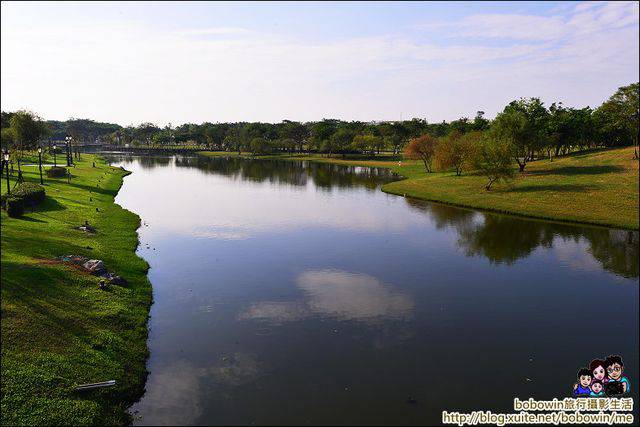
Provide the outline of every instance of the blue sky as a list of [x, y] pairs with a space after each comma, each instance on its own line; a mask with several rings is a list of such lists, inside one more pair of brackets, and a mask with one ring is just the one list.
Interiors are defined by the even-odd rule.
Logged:
[[220, 3], [3, 3], [2, 8], [2, 110], [28, 108], [47, 118], [87, 117], [126, 125], [149, 121], [162, 125], [170, 122], [315, 120], [329, 117], [350, 120], [390, 120], [415, 117], [438, 121], [473, 115], [480, 109], [492, 116], [511, 100], [523, 96], [540, 96], [548, 103], [558, 101], [577, 106], [598, 105], [619, 86], [638, 80], [638, 2], [419, 2], [296, 3], [290, 2]]

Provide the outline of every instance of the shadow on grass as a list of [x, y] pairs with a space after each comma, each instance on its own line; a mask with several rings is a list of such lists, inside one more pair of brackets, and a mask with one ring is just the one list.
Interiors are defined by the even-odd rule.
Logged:
[[[25, 228], [25, 232], [19, 233], [3, 233], [3, 251], [5, 248], [9, 251], [13, 250], [19, 253], [27, 253], [34, 258], [43, 259], [49, 259], [58, 256], [69, 254], [76, 254], [84, 256], [91, 256], [91, 250], [87, 249], [88, 240], [81, 240], [77, 238], [72, 239], [67, 236], [48, 236], [44, 239], [40, 234], [40, 230], [29, 231]], [[5, 267], [4, 260], [1, 266]]]
[[93, 193], [97, 193], [102, 194], [113, 196], [114, 196], [114, 198], [118, 191], [117, 189], [112, 189], [114, 190], [107, 189], [93, 185], [75, 184], [72, 179], [72, 182], [69, 184], [70, 186], [85, 190], [90, 191]]
[[[34, 222], [42, 223], [46, 223], [46, 221], [40, 220], [38, 219], [25, 216], [22, 216], [17, 218], [12, 218], [19, 221]], [[26, 212], [27, 214], [31, 212]]]
[[[80, 298], [81, 294], [77, 288], [79, 276], [77, 272], [58, 267], [54, 268], [32, 264], [21, 264], [13, 262], [3, 262], [3, 298], [25, 311], [25, 313], [15, 312], [12, 317], [30, 314], [37, 324], [32, 326], [28, 329], [16, 331], [22, 335], [25, 340], [37, 343], [38, 349], [45, 349], [50, 351], [63, 350], [68, 341], [73, 335], [84, 336], [88, 335], [90, 325], [88, 319], [80, 314], [83, 302]], [[19, 343], [13, 343], [12, 347], [19, 347]]]
[[34, 207], [31, 211], [34, 212], [41, 212], [58, 211], [64, 210], [68, 209], [57, 200], [51, 197], [47, 196], [44, 201], [40, 204]]
[[561, 192], [582, 192], [594, 189], [596, 187], [591, 185], [575, 184], [551, 184], [547, 185], [528, 185], [522, 186], [505, 188], [499, 192], [509, 193], [528, 192], [548, 191]]
[[600, 166], [568, 166], [556, 168], [552, 168], [529, 171], [526, 172], [530, 175], [564, 175], [568, 176], [579, 175], [592, 175], [623, 172], [625, 169], [619, 166], [605, 165]]

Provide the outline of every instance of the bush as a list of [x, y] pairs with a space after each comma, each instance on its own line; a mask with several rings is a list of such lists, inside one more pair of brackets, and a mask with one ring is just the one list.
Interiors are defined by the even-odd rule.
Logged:
[[48, 177], [56, 178], [65, 177], [67, 174], [67, 169], [64, 167], [58, 166], [54, 166], [48, 169], [47, 169], [46, 173]]
[[5, 198], [5, 206], [7, 213], [9, 217], [20, 217], [24, 212], [24, 202], [21, 198], [11, 195]]
[[5, 209], [10, 217], [18, 217], [23, 214], [26, 206], [34, 206], [42, 202], [45, 197], [45, 190], [42, 186], [32, 183], [24, 182], [17, 185], [11, 194], [3, 194], [1, 198], [1, 204], [3, 209]]
[[10, 195], [14, 197], [23, 199], [25, 205], [35, 205], [40, 203], [44, 201], [45, 195], [45, 189], [41, 186], [37, 184], [26, 182], [17, 185], [14, 190]]

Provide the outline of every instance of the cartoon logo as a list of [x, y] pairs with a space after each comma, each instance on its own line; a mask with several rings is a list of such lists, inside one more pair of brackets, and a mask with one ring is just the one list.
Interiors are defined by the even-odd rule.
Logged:
[[580, 368], [577, 374], [577, 381], [573, 387], [573, 395], [576, 397], [592, 397], [617, 396], [629, 393], [630, 389], [630, 383], [628, 379], [624, 374], [624, 365], [621, 357], [617, 355], [611, 355], [604, 359], [595, 359], [590, 362], [589, 367]]

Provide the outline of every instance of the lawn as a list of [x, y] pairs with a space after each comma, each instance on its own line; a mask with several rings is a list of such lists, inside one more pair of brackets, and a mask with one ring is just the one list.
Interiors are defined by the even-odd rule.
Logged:
[[[529, 163], [522, 174], [518, 173], [513, 181], [493, 185], [491, 191], [485, 191], [486, 178], [473, 172], [458, 177], [452, 172], [426, 173], [422, 164], [416, 161], [405, 161], [389, 156], [379, 158], [358, 156], [336, 157], [293, 155], [257, 156], [261, 158], [298, 159], [337, 164], [388, 167], [407, 179], [383, 185], [382, 190], [394, 194], [463, 206], [546, 219], [603, 225], [637, 230], [639, 226], [638, 193], [638, 161], [633, 159], [633, 146], [628, 148], [601, 150], [579, 153], [557, 158], [552, 161], [545, 159]], [[200, 154], [211, 156], [238, 155], [237, 153], [204, 152]]]
[[[1, 421], [3, 425], [28, 424], [125, 424], [130, 420], [124, 409], [142, 393], [146, 376], [147, 339], [147, 321], [151, 298], [151, 287], [146, 275], [148, 264], [135, 255], [139, 217], [115, 204], [113, 200], [127, 172], [118, 168], [112, 168], [96, 157], [84, 154], [72, 171], [72, 180], [45, 178], [46, 199], [35, 211], [26, 213], [22, 218], [9, 218], [3, 210], [1, 216], [1, 317], [2, 358], [1, 369]], [[99, 290], [99, 278], [53, 260], [56, 256], [74, 254], [104, 260], [107, 268], [129, 281], [126, 286], [112, 286], [107, 290]], [[113, 379], [118, 383], [115, 387], [83, 392], [74, 391], [74, 385]], [[39, 182], [38, 167], [24, 167], [25, 181]], [[74, 228], [86, 222], [97, 228], [94, 235]], [[7, 190], [4, 174], [1, 182], [2, 194]]]

